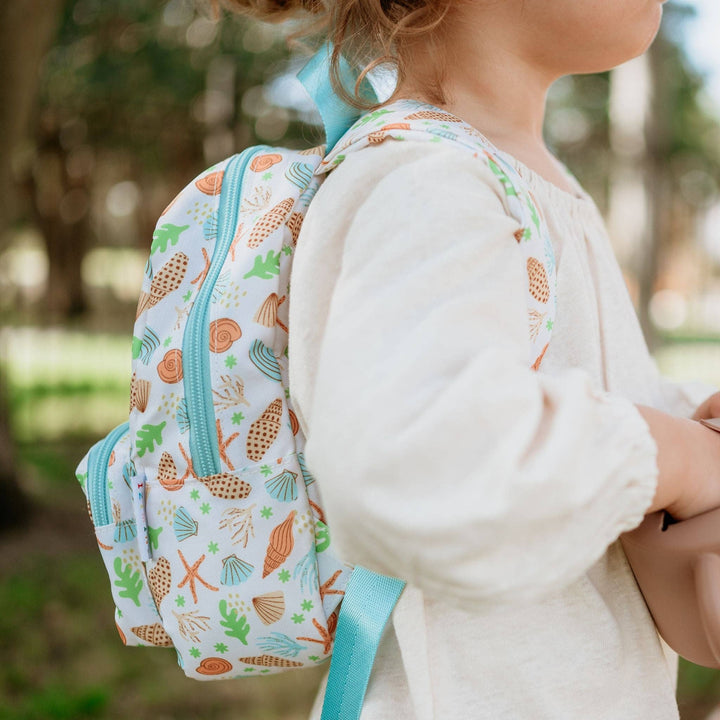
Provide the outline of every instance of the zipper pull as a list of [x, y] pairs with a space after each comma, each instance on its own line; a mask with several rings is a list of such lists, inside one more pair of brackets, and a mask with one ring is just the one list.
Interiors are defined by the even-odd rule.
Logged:
[[152, 557], [147, 524], [145, 500], [145, 484], [144, 479], [136, 476], [133, 480], [133, 508], [137, 530], [138, 549], [141, 561], [144, 563], [148, 562]]

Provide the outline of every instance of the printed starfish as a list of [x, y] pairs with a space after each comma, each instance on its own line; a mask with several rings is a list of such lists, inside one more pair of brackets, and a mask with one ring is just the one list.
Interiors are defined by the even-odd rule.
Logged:
[[321, 585], [319, 589], [321, 600], [324, 599], [325, 595], [344, 595], [344, 591], [337, 589], [332, 588], [335, 582], [342, 571], [338, 569], [326, 582]]
[[230, 443], [239, 436], [240, 432], [233, 433], [230, 437], [225, 440], [222, 431], [220, 421], [218, 418], [216, 421], [216, 427], [218, 439], [220, 460], [225, 463], [230, 471], [234, 471], [234, 467], [227, 455], [227, 449]]
[[205, 558], [204, 554], [191, 566], [189, 566], [181, 551], [178, 549], [179, 556], [187, 572], [184, 578], [176, 587], [181, 588], [188, 582], [195, 605], [198, 602], [195, 581], [199, 582], [211, 591], [219, 591], [219, 588], [211, 585], [200, 577], [198, 570]]
[[198, 479], [198, 477], [194, 470], [193, 466], [192, 461], [185, 451], [180, 442], [178, 445], [181, 454], [185, 460], [187, 464], [186, 471], [180, 479], [179, 477], [179, 482], [184, 482], [191, 475], [194, 479]]
[[311, 621], [318, 631], [321, 639], [306, 637], [297, 637], [297, 640], [301, 640], [323, 644], [323, 653], [327, 655], [330, 651], [332, 646], [332, 638], [328, 629], [322, 627], [314, 617]]
[[210, 266], [210, 259], [206, 250], [203, 247], [201, 250], [205, 261], [205, 265], [202, 271], [192, 281], [191, 279], [191, 284], [197, 284], [199, 288], [206, 276], [209, 270]]

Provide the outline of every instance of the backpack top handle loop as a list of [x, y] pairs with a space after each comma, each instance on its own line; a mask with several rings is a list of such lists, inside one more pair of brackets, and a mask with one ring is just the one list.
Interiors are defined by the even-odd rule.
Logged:
[[[335, 94], [330, 79], [330, 59], [333, 47], [329, 40], [316, 52], [296, 75], [318, 108], [323, 123], [326, 140], [326, 154], [330, 152], [337, 142], [354, 123], [360, 118], [364, 111], [349, 105]], [[346, 60], [341, 54], [339, 66], [340, 79], [344, 88], [353, 96], [357, 75]], [[360, 96], [371, 103], [379, 102], [377, 95], [366, 76], [360, 84]]]

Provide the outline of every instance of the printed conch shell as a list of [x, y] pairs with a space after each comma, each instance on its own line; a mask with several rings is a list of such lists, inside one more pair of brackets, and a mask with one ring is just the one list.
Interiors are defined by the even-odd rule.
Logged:
[[240, 327], [235, 321], [230, 318], [221, 318], [210, 323], [209, 328], [209, 338], [210, 350], [215, 353], [220, 353], [229, 350], [233, 343], [243, 335]]
[[170, 591], [172, 579], [170, 562], [164, 557], [160, 557], [155, 565], [148, 573], [148, 583], [157, 607], [159, 608], [160, 604]]
[[149, 293], [141, 293], [136, 314], [137, 318], [147, 309], [155, 305], [180, 286], [185, 276], [188, 264], [188, 258], [183, 252], [178, 252], [169, 259], [158, 271], [152, 281]]
[[268, 625], [275, 623], [281, 619], [285, 611], [285, 603], [283, 591], [274, 591], [252, 598], [252, 602], [256, 612], [263, 624]]
[[170, 453], [163, 450], [158, 467], [158, 481], [163, 488], [169, 491], [176, 491], [180, 489], [184, 486], [184, 480], [178, 477], [176, 465]]
[[294, 204], [294, 198], [286, 198], [276, 205], [261, 217], [255, 224], [252, 231], [248, 237], [246, 245], [250, 248], [256, 248], [270, 235], [284, 223]]
[[215, 196], [221, 193], [224, 171], [215, 171], [196, 180], [195, 185], [200, 191], [207, 195]]
[[127, 639], [124, 633], [116, 621], [116, 628], [123, 644], [123, 645], [127, 645]]
[[529, 281], [529, 288], [532, 295], [541, 303], [547, 303], [550, 298], [550, 294], [549, 285], [545, 269], [541, 262], [530, 256], [527, 261], [527, 270]]
[[151, 385], [149, 381], [142, 379], [138, 380], [135, 372], [134, 372], [131, 379], [130, 402], [130, 412], [136, 407], [141, 413], [146, 410], [149, 398]]
[[406, 119], [410, 120], [415, 119], [420, 119], [437, 120], [449, 122], [462, 122], [458, 117], [448, 113], [425, 110], [420, 110], [406, 116]]
[[300, 230], [302, 225], [303, 219], [302, 213], [298, 212], [292, 212], [286, 224], [291, 232], [292, 242], [293, 246], [296, 246]]
[[275, 527], [270, 534], [263, 570], [263, 578], [264, 578], [284, 563], [291, 553], [294, 546], [293, 529], [293, 523], [297, 512], [293, 510], [284, 521]]
[[214, 657], [210, 657], [202, 660], [196, 670], [199, 674], [210, 675], [220, 675], [231, 671], [233, 667], [229, 661], [223, 658]]
[[247, 664], [266, 667], [282, 667], [286, 668], [301, 667], [302, 663], [297, 661], [293, 661], [285, 658], [264, 654], [259, 656], [254, 656], [239, 658], [239, 661]]
[[236, 476], [229, 473], [222, 473], [198, 478], [213, 496], [223, 499], [243, 499], [247, 497], [252, 489], [250, 484]]
[[168, 647], [174, 645], [170, 637], [169, 637], [160, 623], [156, 623], [152, 625], [137, 626], [130, 629], [139, 638], [150, 644], [155, 646]]
[[270, 403], [270, 404], [258, 419], [252, 423], [249, 429], [246, 442], [246, 452], [249, 459], [256, 462], [262, 459], [262, 458], [275, 440], [279, 432], [281, 424], [282, 408], [282, 401], [280, 397]]

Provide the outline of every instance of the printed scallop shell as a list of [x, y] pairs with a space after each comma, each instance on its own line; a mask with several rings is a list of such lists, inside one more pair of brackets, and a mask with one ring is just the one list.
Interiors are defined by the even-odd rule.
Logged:
[[253, 317], [253, 321], [268, 328], [272, 328], [277, 324], [278, 308], [282, 302], [276, 293], [271, 293], [263, 302], [258, 309]]
[[296, 161], [291, 163], [285, 171], [284, 176], [300, 189], [303, 190], [309, 185], [313, 175], [313, 166], [307, 163], [299, 162]]
[[133, 540], [137, 535], [137, 529], [135, 519], [129, 519], [120, 521], [115, 524], [114, 538], [113, 536], [114, 542], [123, 543]]
[[272, 380], [281, 381], [281, 373], [279, 364], [272, 350], [265, 345], [260, 339], [255, 339], [252, 344], [249, 353], [249, 357], [252, 363], [265, 375]]
[[221, 585], [232, 586], [238, 585], [246, 581], [252, 573], [254, 566], [240, 559], [234, 554], [227, 557], [222, 560], [222, 568], [220, 580]]
[[271, 478], [265, 482], [265, 487], [269, 495], [276, 500], [283, 502], [290, 502], [296, 500], [298, 496], [296, 481], [297, 473], [285, 469], [282, 473]]
[[184, 507], [180, 507], [175, 512], [173, 519], [173, 531], [177, 540], [181, 542], [198, 534], [198, 522], [193, 519]]
[[151, 385], [150, 381], [142, 379], [137, 379], [136, 373], [134, 372], [131, 379], [130, 404], [130, 412], [136, 407], [141, 413], [146, 411], [150, 393]]
[[285, 601], [283, 591], [274, 591], [252, 598], [252, 602], [258, 616], [265, 625], [270, 625], [280, 620], [285, 612]]

